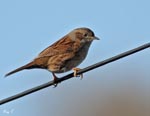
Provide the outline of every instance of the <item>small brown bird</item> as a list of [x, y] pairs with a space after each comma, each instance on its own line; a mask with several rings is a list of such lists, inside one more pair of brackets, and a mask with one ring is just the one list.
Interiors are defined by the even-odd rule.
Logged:
[[33, 69], [35, 68], [46, 69], [52, 73], [55, 81], [57, 80], [57, 76], [56, 78], [55, 73], [61, 73], [66, 72], [72, 69], [74, 70], [74, 76], [78, 76], [76, 74], [78, 70], [78, 68], [74, 68], [77, 66], [84, 60], [87, 55], [89, 48], [93, 40], [99, 40], [99, 38], [95, 36], [93, 31], [88, 28], [79, 28], [75, 29], [53, 44], [47, 48], [42, 51], [34, 60], [27, 64], [17, 69], [6, 74], [5, 76], [8, 76], [19, 71], [26, 69]]

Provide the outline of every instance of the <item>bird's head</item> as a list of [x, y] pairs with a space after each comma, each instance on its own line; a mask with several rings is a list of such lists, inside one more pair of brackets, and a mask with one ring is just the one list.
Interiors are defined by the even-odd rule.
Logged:
[[88, 42], [92, 42], [94, 40], [99, 40], [99, 38], [95, 36], [94, 32], [90, 29], [88, 28], [79, 28], [75, 29], [69, 33], [69, 34], [73, 40], [79, 40], [84, 43]]

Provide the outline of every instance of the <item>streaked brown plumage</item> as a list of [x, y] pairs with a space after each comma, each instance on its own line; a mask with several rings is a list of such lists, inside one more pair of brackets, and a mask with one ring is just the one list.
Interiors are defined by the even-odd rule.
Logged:
[[34, 60], [27, 64], [17, 69], [6, 74], [5, 76], [7, 76], [17, 72], [26, 69], [30, 69], [37, 68], [46, 69], [53, 73], [54, 79], [54, 80], [58, 78], [55, 75], [55, 73], [61, 73], [66, 72], [74, 68], [80, 64], [85, 58], [86, 57], [90, 46], [93, 40], [98, 39], [94, 34], [93, 31], [88, 28], [77, 28], [69, 33], [59, 40], [41, 52]]

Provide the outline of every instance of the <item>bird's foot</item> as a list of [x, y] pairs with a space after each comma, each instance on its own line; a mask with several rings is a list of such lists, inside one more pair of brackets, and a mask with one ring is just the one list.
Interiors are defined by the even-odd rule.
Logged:
[[57, 87], [58, 83], [58, 79], [59, 79], [53, 72], [52, 74], [54, 79], [53, 80], [54, 84], [54, 88]]
[[83, 79], [83, 74], [77, 75], [77, 72], [82, 69], [78, 68], [74, 68], [72, 69], [74, 72], [74, 77], [81, 77], [79, 78]]

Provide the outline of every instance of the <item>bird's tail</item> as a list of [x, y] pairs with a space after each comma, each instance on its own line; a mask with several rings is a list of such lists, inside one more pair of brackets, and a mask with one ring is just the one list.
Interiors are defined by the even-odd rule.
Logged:
[[10, 75], [25, 69], [29, 69], [36, 68], [36, 65], [34, 61], [31, 62], [23, 66], [12, 71], [6, 74], [5, 77], [9, 76]]

